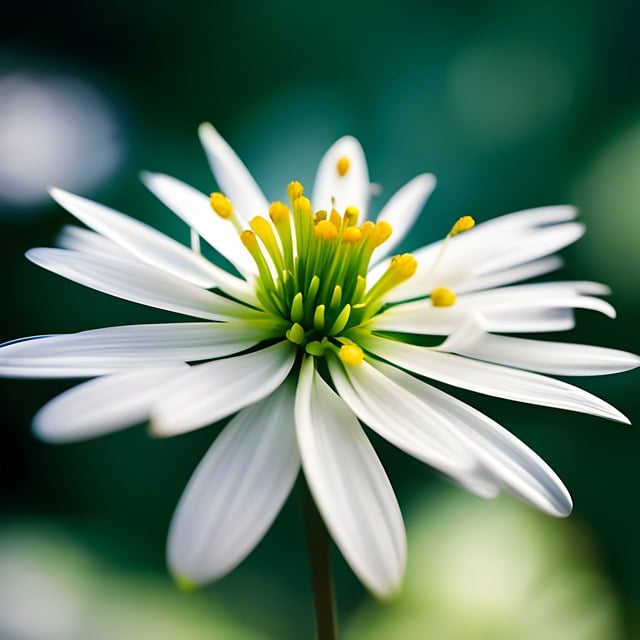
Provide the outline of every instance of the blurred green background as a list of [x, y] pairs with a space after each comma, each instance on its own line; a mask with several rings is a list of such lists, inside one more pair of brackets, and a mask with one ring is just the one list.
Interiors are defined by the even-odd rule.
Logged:
[[[75, 190], [150, 222], [186, 242], [189, 234], [137, 181], [140, 169], [168, 172], [206, 191], [214, 187], [195, 132], [200, 121], [210, 120], [238, 151], [271, 199], [280, 198], [287, 182], [296, 177], [310, 186], [318, 158], [336, 138], [348, 132], [360, 138], [369, 159], [371, 179], [384, 187], [379, 203], [414, 174], [431, 170], [439, 181], [412, 241], [418, 245], [442, 237], [459, 215], [470, 214], [480, 220], [527, 207], [568, 202], [579, 205], [588, 235], [564, 253], [568, 261], [559, 278], [603, 281], [612, 286], [617, 321], [580, 311], [575, 333], [552, 337], [639, 351], [640, 179], [639, 5], [618, 0], [435, 3], [404, 0], [351, 3], [145, 1], [90, 4], [74, 0], [63, 3], [27, 1], [4, 7], [0, 31], [0, 270], [3, 288], [0, 339], [166, 319], [170, 316], [95, 293], [36, 268], [22, 257], [31, 246], [47, 246], [70, 217], [46, 198], [45, 187], [53, 184]], [[59, 640], [165, 638], [312, 638], [311, 597], [299, 506], [294, 495], [259, 548], [229, 577], [194, 594], [183, 594], [174, 587], [164, 568], [164, 540], [172, 510], [193, 468], [219, 430], [219, 425], [170, 440], [152, 440], [141, 427], [85, 443], [56, 447], [38, 443], [28, 431], [32, 414], [69, 382], [1, 380], [0, 419], [0, 638], [10, 640]], [[554, 521], [506, 498], [490, 504], [462, 494], [425, 467], [374, 438], [405, 512], [411, 549], [407, 582], [401, 598], [389, 604], [374, 604], [336, 553], [334, 562], [341, 622], [347, 638], [521, 639], [530, 637], [595, 640], [640, 637], [640, 561], [637, 469], [640, 431], [598, 419], [459, 393], [526, 441], [555, 468], [572, 492], [576, 510], [569, 521]], [[639, 422], [638, 373], [578, 381]]]

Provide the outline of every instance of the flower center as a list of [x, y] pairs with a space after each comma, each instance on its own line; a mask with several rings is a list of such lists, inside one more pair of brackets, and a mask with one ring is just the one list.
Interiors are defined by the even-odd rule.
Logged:
[[[280, 201], [272, 203], [269, 210], [269, 219], [258, 215], [249, 221], [249, 229], [242, 229], [231, 203], [222, 193], [211, 194], [211, 206], [218, 215], [231, 221], [239, 230], [241, 239], [257, 266], [256, 295], [265, 310], [283, 325], [286, 338], [312, 355], [321, 356], [328, 347], [336, 351], [345, 362], [356, 364], [362, 360], [362, 351], [344, 334], [372, 317], [382, 307], [385, 294], [415, 274], [417, 262], [411, 254], [405, 254], [393, 257], [387, 270], [373, 286], [367, 287], [366, 276], [374, 250], [389, 238], [392, 232], [390, 224], [384, 221], [358, 223], [359, 211], [351, 205], [343, 212], [318, 210], [314, 212], [301, 184], [295, 181], [288, 184], [289, 206]], [[342, 159], [336, 170], [346, 173], [349, 167], [347, 159]]]
[[[214, 211], [235, 226], [242, 242], [251, 255], [257, 267], [256, 295], [265, 310], [282, 329], [284, 337], [311, 355], [320, 357], [330, 348], [347, 364], [359, 364], [363, 358], [362, 350], [349, 336], [350, 330], [361, 325], [380, 311], [389, 292], [415, 274], [418, 264], [411, 254], [397, 255], [391, 259], [387, 269], [375, 283], [367, 283], [367, 274], [374, 251], [388, 239], [392, 232], [391, 225], [385, 221], [358, 223], [359, 213], [356, 207], [350, 206], [341, 213], [335, 209], [314, 211], [299, 182], [293, 181], [287, 187], [290, 203], [273, 202], [269, 209], [269, 219], [258, 215], [249, 221], [249, 229], [244, 229], [227, 197], [220, 193], [211, 194], [210, 203]], [[440, 287], [431, 293], [433, 306], [452, 306], [456, 300], [455, 293]], [[449, 238], [472, 227], [474, 223], [472, 217], [466, 216], [457, 221], [445, 240], [442, 250], [433, 266], [438, 262]], [[349, 170], [349, 160], [341, 157], [336, 166], [337, 173], [343, 177]]]

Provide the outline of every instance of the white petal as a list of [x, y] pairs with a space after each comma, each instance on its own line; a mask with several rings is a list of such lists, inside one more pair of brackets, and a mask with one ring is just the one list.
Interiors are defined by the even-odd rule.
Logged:
[[475, 460], [457, 438], [451, 434], [451, 427], [443, 420], [442, 416], [425, 405], [416, 403], [413, 396], [366, 362], [353, 366], [345, 366], [336, 358], [331, 357], [328, 361], [330, 373], [337, 392], [357, 417], [389, 442], [418, 459], [448, 474], [463, 470], [469, 471], [475, 467]]
[[213, 265], [203, 257], [151, 227], [143, 223], [110, 208], [72, 194], [59, 189], [52, 189], [50, 194], [57, 202], [85, 224], [122, 247], [143, 262], [204, 288], [220, 286], [218, 275], [221, 270]]
[[370, 590], [382, 598], [399, 589], [406, 562], [406, 542], [403, 521], [394, 493], [382, 466], [358, 422], [341, 398], [332, 391], [315, 370], [312, 358], [306, 358], [302, 365], [295, 407], [297, 434], [305, 476], [314, 499], [337, 545], [355, 573]]
[[376, 252], [375, 257], [376, 261], [380, 260], [391, 253], [406, 236], [412, 228], [436, 185], [436, 178], [431, 174], [421, 174], [414, 178], [397, 191], [385, 205], [379, 214], [377, 220], [388, 222], [392, 228], [392, 235]]
[[199, 128], [200, 139], [206, 153], [212, 171], [221, 191], [229, 198], [240, 217], [247, 221], [257, 215], [264, 216], [268, 213], [269, 203], [255, 181], [251, 174], [233, 150], [210, 123], [203, 123]]
[[33, 428], [38, 436], [47, 441], [59, 443], [87, 439], [125, 428], [144, 421], [148, 418], [151, 403], [171, 385], [174, 378], [184, 370], [186, 366], [175, 365], [171, 367], [158, 367], [122, 372], [98, 378], [81, 384], [61, 394], [45, 405], [34, 417]]
[[[370, 186], [366, 159], [361, 146], [357, 140], [349, 135], [341, 138], [329, 148], [321, 160], [316, 175], [313, 192], [312, 203], [315, 210], [321, 209], [329, 211], [334, 207], [342, 214], [348, 205], [357, 207], [360, 213], [359, 223], [367, 219], [370, 195]], [[346, 175], [340, 176], [337, 170], [337, 163], [341, 157], [348, 158], [350, 165]]]
[[[552, 515], [562, 517], [568, 515], [572, 508], [571, 498], [563, 483], [546, 463], [523, 443], [491, 419], [462, 402], [391, 366], [378, 362], [374, 365], [384, 374], [413, 395], [417, 403], [423, 403], [438, 412], [456, 428], [457, 432], [485, 466], [487, 473], [495, 478], [498, 484], [517, 497]], [[454, 479], [460, 484], [480, 495], [493, 496], [492, 486], [476, 474], [468, 478], [461, 474]]]
[[267, 398], [242, 410], [223, 430], [196, 469], [181, 498], [171, 523], [168, 539], [168, 564], [174, 576], [187, 578], [194, 583], [202, 583], [218, 579], [230, 571], [248, 555], [268, 530], [292, 488], [300, 467], [294, 420], [294, 385], [284, 384]]
[[591, 414], [622, 422], [629, 423], [628, 419], [611, 405], [579, 388], [558, 380], [537, 374], [479, 361], [448, 353], [437, 352], [432, 349], [402, 343], [379, 337], [361, 335], [358, 338], [360, 346], [398, 366], [418, 374], [449, 384], [488, 395], [532, 404], [552, 407]]
[[608, 288], [597, 283], [576, 281], [528, 284], [476, 292], [460, 295], [455, 305], [451, 307], [434, 307], [430, 299], [397, 304], [372, 319], [372, 327], [377, 330], [396, 331], [429, 335], [445, 335], [451, 332], [459, 322], [470, 314], [479, 314], [483, 317], [487, 330], [506, 332], [527, 332], [564, 330], [572, 327], [572, 313], [557, 313], [563, 309], [583, 308], [601, 312], [610, 317], [615, 317], [615, 309], [606, 301], [588, 296], [583, 293], [603, 295], [609, 293]]
[[258, 313], [225, 298], [191, 284], [167, 273], [146, 265], [105, 255], [92, 255], [68, 250], [48, 248], [37, 248], [27, 252], [26, 257], [36, 264], [57, 274], [89, 287], [110, 295], [144, 305], [192, 316], [214, 320], [224, 320], [233, 317], [255, 317]]
[[437, 350], [455, 353], [477, 359], [513, 367], [557, 375], [578, 376], [613, 374], [632, 369], [640, 366], [640, 358], [633, 354], [617, 350], [587, 345], [526, 339], [495, 335], [485, 333], [483, 323], [471, 321], [460, 327]]
[[270, 336], [268, 332], [248, 325], [205, 322], [207, 323], [175, 323], [121, 326], [85, 331], [73, 334], [38, 337], [16, 341], [0, 346], [0, 372], [9, 376], [14, 367], [20, 372], [29, 372], [36, 378], [41, 370], [48, 374], [57, 367], [61, 372], [72, 371], [76, 373], [84, 368], [87, 376], [96, 375], [124, 368], [139, 368], [143, 366], [195, 361], [223, 357], [245, 350]]
[[57, 237], [55, 243], [57, 247], [90, 254], [97, 254], [113, 256], [123, 259], [128, 259], [137, 262], [129, 253], [109, 239], [97, 233], [85, 228], [72, 225], [65, 225]]
[[223, 256], [243, 275], [253, 274], [258, 271], [250, 255], [242, 243], [236, 230], [233, 225], [216, 214], [211, 208], [209, 198], [194, 188], [170, 176], [158, 173], [152, 173], [144, 172], [141, 176], [142, 181], [148, 189], [170, 209], [191, 227], [219, 253]]
[[470, 291], [476, 291], [495, 288], [510, 284], [527, 280], [547, 274], [560, 268], [564, 265], [564, 261], [559, 256], [553, 255], [498, 271], [475, 276], [472, 282], [467, 283], [457, 287], [457, 293], [462, 293]]
[[152, 411], [152, 432], [160, 436], [168, 436], [186, 432], [215, 422], [269, 395], [285, 380], [294, 363], [296, 351], [289, 342], [284, 341], [267, 348], [247, 354], [194, 366], [187, 372], [175, 378], [171, 390], [158, 400]]

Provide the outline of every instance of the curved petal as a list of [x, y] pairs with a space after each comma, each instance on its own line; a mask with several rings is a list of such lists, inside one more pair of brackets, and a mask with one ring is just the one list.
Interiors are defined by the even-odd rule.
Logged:
[[436, 185], [436, 178], [431, 174], [421, 174], [412, 179], [394, 194], [379, 213], [377, 220], [389, 222], [393, 230], [391, 237], [376, 250], [375, 260], [378, 261], [389, 255], [407, 235], [415, 223], [428, 199]]
[[61, 443], [87, 439], [116, 431], [147, 420], [152, 402], [169, 388], [175, 377], [185, 370], [186, 365], [174, 365], [121, 372], [91, 380], [74, 387], [58, 396], [42, 407], [33, 419], [33, 427], [36, 435], [49, 442]]
[[56, 247], [91, 254], [98, 254], [117, 257], [121, 259], [128, 259], [137, 262], [129, 253], [109, 239], [95, 232], [85, 228], [73, 225], [65, 225], [56, 238], [55, 243]]
[[269, 203], [246, 167], [233, 150], [212, 125], [208, 123], [202, 123], [199, 128], [199, 136], [207, 156], [211, 169], [220, 188], [231, 201], [237, 214], [246, 221], [258, 215], [263, 216], [268, 215]]
[[[484, 466], [489, 478], [493, 477], [499, 485], [520, 499], [545, 512], [558, 517], [565, 517], [571, 512], [572, 506], [570, 495], [562, 482], [548, 465], [536, 454], [523, 443], [494, 421], [466, 404], [396, 368], [381, 362], [376, 362], [374, 366], [384, 375], [413, 395], [415, 402], [426, 405], [439, 413], [454, 426], [458, 434], [470, 448]], [[453, 477], [455, 481], [481, 496], [485, 490], [487, 498], [495, 496], [490, 483], [478, 482], [478, 474], [469, 478], [461, 474]]]
[[170, 176], [158, 173], [143, 172], [140, 177], [147, 188], [172, 211], [192, 228], [221, 255], [227, 259], [243, 276], [250, 276], [256, 273], [257, 269], [253, 260], [242, 243], [234, 226], [227, 220], [223, 219], [212, 211], [208, 197], [192, 187]]
[[249, 348], [270, 336], [267, 331], [247, 325], [205, 322], [207, 323], [174, 323], [119, 326], [80, 332], [74, 334], [27, 338], [0, 346], [0, 373], [9, 376], [14, 367], [20, 372], [29, 372], [36, 378], [41, 370], [46, 374], [58, 367], [62, 371], [87, 369], [85, 375], [96, 375], [93, 370], [104, 373], [124, 368], [139, 368], [145, 366], [198, 361], [231, 355]]
[[209, 288], [216, 286], [224, 287], [224, 282], [232, 278], [238, 281], [236, 288], [241, 284], [250, 292], [250, 286], [224, 272], [200, 255], [151, 227], [119, 212], [107, 207], [59, 189], [52, 189], [49, 194], [64, 208], [85, 224], [122, 247], [141, 261], [200, 287]]
[[115, 256], [101, 255], [93, 255], [69, 250], [50, 248], [36, 248], [27, 252], [26, 257], [39, 266], [88, 287], [116, 297], [148, 306], [211, 320], [227, 320], [233, 317], [259, 317], [259, 313], [228, 299], [196, 286], [169, 274], [149, 266], [126, 259], [122, 260]]
[[435, 350], [454, 353], [480, 360], [517, 368], [558, 375], [577, 376], [605, 375], [629, 370], [640, 366], [640, 358], [633, 354], [617, 350], [587, 345], [517, 338], [490, 334], [486, 332], [482, 322], [472, 318], [470, 322], [465, 323]]
[[[360, 143], [354, 138], [349, 135], [341, 138], [330, 147], [321, 160], [316, 175], [313, 191], [312, 202], [314, 209], [323, 209], [329, 212], [334, 207], [342, 214], [348, 205], [357, 207], [360, 213], [359, 223], [363, 222], [367, 218], [370, 196], [370, 186], [366, 159]], [[349, 169], [343, 177], [338, 172], [337, 167], [338, 161], [342, 158], [347, 158], [349, 162]]]
[[175, 576], [199, 584], [220, 578], [240, 563], [253, 549], [262, 538], [279, 512], [293, 486], [300, 467], [294, 420], [294, 390], [292, 384], [284, 384], [267, 398], [244, 409], [224, 428], [198, 466], [184, 491], [173, 517], [169, 531], [167, 552], [169, 568]]
[[372, 353], [397, 366], [426, 377], [476, 392], [526, 403], [552, 407], [595, 415], [622, 422], [629, 423], [628, 419], [611, 405], [591, 394], [570, 384], [541, 375], [433, 350], [429, 348], [406, 344], [379, 337], [363, 335], [358, 337], [358, 344]]
[[451, 435], [450, 425], [443, 420], [442, 416], [422, 403], [418, 404], [413, 396], [366, 362], [352, 366], [345, 366], [335, 357], [328, 360], [331, 376], [338, 393], [357, 417], [384, 438], [407, 453], [447, 474], [472, 470], [475, 465], [475, 460], [457, 438]]
[[380, 462], [355, 417], [338, 395], [334, 393], [316, 372], [312, 358], [307, 357], [302, 365], [295, 405], [297, 435], [304, 472], [314, 499], [333, 538], [355, 573], [372, 592], [381, 597], [389, 596], [399, 588], [406, 563], [406, 540], [402, 518], [394, 493]]
[[[576, 281], [527, 284], [462, 294], [453, 307], [434, 307], [430, 299], [425, 299], [398, 304], [389, 308], [372, 319], [372, 327], [377, 330], [397, 331], [409, 333], [445, 335], [451, 332], [461, 320], [473, 313], [482, 315], [488, 330], [510, 332], [554, 331], [573, 327], [571, 314], [557, 313], [563, 309], [583, 308], [598, 311], [614, 319], [616, 310], [606, 301], [583, 294], [606, 295], [609, 289], [598, 283]], [[515, 320], [514, 329], [508, 329], [511, 320]], [[536, 321], [536, 317], [540, 319], [540, 325]], [[556, 319], [560, 328], [556, 328]]]
[[293, 366], [296, 352], [291, 343], [284, 341], [258, 351], [194, 366], [187, 372], [175, 378], [171, 389], [155, 403], [152, 409], [152, 432], [159, 436], [176, 435], [211, 424], [267, 396], [280, 386]]

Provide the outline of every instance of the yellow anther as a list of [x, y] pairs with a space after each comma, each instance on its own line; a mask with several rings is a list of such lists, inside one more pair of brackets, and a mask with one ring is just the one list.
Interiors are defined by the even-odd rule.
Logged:
[[362, 233], [362, 237], [367, 238], [375, 228], [375, 224], [367, 219], [360, 227]]
[[332, 240], [336, 238], [338, 234], [338, 230], [332, 222], [328, 220], [322, 220], [314, 227], [315, 236], [322, 239], [327, 240]]
[[266, 219], [260, 216], [256, 216], [250, 220], [249, 224], [251, 228], [256, 234], [259, 237], [265, 242], [267, 241], [275, 240], [272, 228]]
[[443, 287], [439, 287], [431, 291], [431, 302], [434, 307], [446, 307], [453, 306], [456, 302], [457, 297], [454, 292], [447, 288]]
[[304, 196], [301, 196], [293, 199], [293, 204], [296, 209], [304, 213], [312, 214], [312, 209], [310, 200]]
[[293, 181], [288, 184], [287, 189], [288, 194], [292, 202], [304, 195], [304, 189], [301, 183], [297, 181]]
[[315, 214], [314, 218], [316, 222], [319, 222], [327, 219], [327, 212], [324, 210], [317, 210]]
[[210, 194], [210, 205], [215, 212], [221, 217], [228, 220], [233, 214], [233, 207], [231, 202], [223, 193], [215, 192]]
[[350, 166], [350, 161], [348, 157], [343, 156], [339, 158], [336, 164], [336, 168], [338, 173], [340, 177], [344, 177], [349, 170]]
[[271, 203], [269, 210], [269, 215], [272, 221], [276, 224], [283, 221], [288, 221], [290, 213], [288, 206], [283, 203], [279, 201]]
[[343, 363], [350, 365], [360, 365], [365, 357], [363, 351], [357, 344], [345, 344], [340, 349], [338, 354]]
[[405, 280], [413, 276], [417, 268], [418, 263], [414, 256], [411, 254], [406, 253], [393, 257], [389, 267], [389, 271], [394, 273], [394, 276], [400, 281]]
[[374, 237], [376, 246], [380, 246], [382, 244], [391, 236], [392, 232], [392, 227], [388, 222], [384, 221], [380, 221], [375, 224], [375, 233]]
[[355, 243], [359, 241], [362, 236], [362, 232], [360, 228], [355, 226], [350, 226], [345, 228], [344, 233], [343, 231], [342, 241], [346, 243]]
[[329, 218], [331, 222], [338, 230], [341, 228], [342, 224], [342, 218], [336, 209], [332, 209]]
[[357, 207], [353, 206], [348, 206], [345, 211], [344, 216], [345, 221], [345, 225], [350, 226], [355, 225], [359, 216], [359, 211]]
[[453, 226], [451, 230], [449, 235], [453, 236], [465, 231], [469, 230], [475, 226], [475, 221], [472, 217], [467, 215], [459, 218]]
[[254, 232], [249, 230], [245, 230], [240, 234], [240, 238], [245, 247], [250, 251], [252, 251], [258, 248], [258, 244], [256, 236]]

